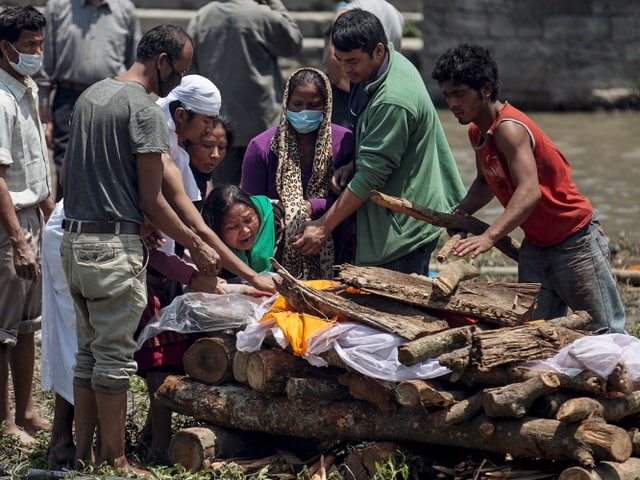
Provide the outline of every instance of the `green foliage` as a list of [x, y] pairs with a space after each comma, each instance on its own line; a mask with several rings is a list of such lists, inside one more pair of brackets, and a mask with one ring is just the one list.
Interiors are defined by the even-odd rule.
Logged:
[[395, 456], [390, 457], [387, 461], [381, 464], [375, 461], [376, 471], [372, 480], [408, 480], [410, 475], [410, 469], [407, 462], [407, 458], [403, 452], [397, 451], [400, 457], [399, 459]]

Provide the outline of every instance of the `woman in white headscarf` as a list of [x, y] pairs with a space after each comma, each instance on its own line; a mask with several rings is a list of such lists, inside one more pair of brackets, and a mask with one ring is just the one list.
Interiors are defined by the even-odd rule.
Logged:
[[334, 242], [327, 242], [319, 254], [302, 257], [289, 240], [303, 222], [320, 217], [337, 197], [331, 192], [330, 181], [335, 169], [352, 161], [354, 153], [354, 137], [350, 130], [331, 123], [332, 107], [331, 85], [327, 76], [319, 70], [311, 67], [304, 67], [295, 71], [288, 79], [285, 88], [279, 125], [263, 132], [250, 142], [243, 161], [241, 184], [242, 189], [251, 195], [265, 195], [277, 201], [277, 207], [281, 209], [284, 221], [284, 233], [281, 262], [286, 269], [295, 276], [302, 279], [333, 278], [333, 265], [337, 262], [350, 261], [349, 252], [353, 239], [351, 222], [346, 222], [342, 227], [335, 230]]

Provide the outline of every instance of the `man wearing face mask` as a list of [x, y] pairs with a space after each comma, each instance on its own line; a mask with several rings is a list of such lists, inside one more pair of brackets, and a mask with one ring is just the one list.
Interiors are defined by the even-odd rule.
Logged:
[[[30, 435], [51, 425], [34, 412], [32, 398], [32, 388], [34, 353], [34, 333], [40, 326], [41, 302], [41, 284], [40, 257], [42, 227], [53, 209], [53, 201], [50, 197], [51, 186], [47, 149], [37, 107], [37, 87], [31, 76], [39, 70], [42, 60], [43, 29], [46, 23], [44, 16], [31, 6], [7, 7], [0, 14], [0, 259], [0, 312], [0, 424], [4, 424], [4, 433], [17, 436], [22, 444], [29, 445], [37, 441]], [[11, 419], [8, 390], [9, 364], [14, 384], [15, 414]]]
[[[72, 114], [69, 143], [64, 168], [73, 174], [63, 176], [65, 218], [63, 222], [62, 262], [76, 310], [78, 351], [74, 368], [75, 436], [76, 444], [75, 467], [81, 468], [93, 460], [132, 469], [125, 456], [125, 428], [127, 397], [130, 376], [136, 372], [134, 333], [147, 302], [145, 282], [148, 253], [141, 238], [141, 225], [147, 217], [154, 226], [188, 248], [199, 272], [204, 275], [216, 275], [219, 257], [194, 231], [183, 223], [162, 194], [163, 168], [162, 155], [167, 153], [169, 144], [166, 120], [161, 108], [149, 97], [149, 92], [164, 97], [179, 84], [191, 61], [193, 46], [191, 39], [181, 27], [161, 25], [146, 32], [138, 45], [136, 62], [123, 75], [99, 81], [84, 91], [76, 103]], [[92, 454], [93, 436], [99, 423], [100, 451]]]

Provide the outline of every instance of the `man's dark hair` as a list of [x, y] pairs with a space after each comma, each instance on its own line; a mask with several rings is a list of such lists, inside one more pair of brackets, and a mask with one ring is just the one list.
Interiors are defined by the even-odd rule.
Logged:
[[469, 44], [462, 44], [448, 50], [438, 58], [432, 71], [432, 78], [441, 85], [446, 81], [452, 81], [456, 84], [465, 85], [479, 92], [488, 81], [492, 86], [490, 100], [497, 101], [501, 86], [497, 62], [492, 58], [488, 49], [479, 45]]
[[384, 45], [386, 51], [388, 41], [383, 27], [379, 19], [373, 14], [358, 8], [348, 10], [337, 18], [333, 26], [332, 37], [332, 41], [336, 50], [347, 52], [353, 50], [360, 49], [371, 56], [376, 47], [380, 42]]
[[243, 204], [257, 212], [257, 210], [247, 193], [235, 185], [229, 184], [226, 184], [215, 187], [206, 198], [203, 205], [202, 215], [205, 222], [215, 233], [221, 237], [224, 218], [229, 210], [236, 204]]
[[162, 53], [166, 53], [170, 62], [173, 63], [179, 56], [188, 40], [193, 46], [193, 41], [189, 35], [182, 27], [173, 25], [164, 24], [155, 27], [149, 30], [144, 34], [139, 43], [137, 49], [137, 61], [145, 62], [153, 59]]
[[0, 40], [6, 40], [12, 44], [17, 41], [22, 30], [26, 30], [34, 32], [45, 29], [46, 21], [44, 15], [31, 5], [19, 6], [8, 7], [0, 11]]

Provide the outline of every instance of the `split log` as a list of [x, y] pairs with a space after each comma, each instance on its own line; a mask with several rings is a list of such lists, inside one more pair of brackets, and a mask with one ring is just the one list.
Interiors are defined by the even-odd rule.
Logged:
[[243, 384], [247, 384], [247, 375], [246, 370], [247, 366], [247, 362], [250, 352], [236, 351], [236, 352], [233, 358], [232, 367], [232, 371], [234, 379], [238, 382]]
[[479, 276], [480, 272], [478, 268], [470, 264], [463, 258], [447, 264], [432, 280], [434, 293], [440, 296], [448, 296], [457, 288], [459, 283], [466, 280], [470, 280]]
[[[533, 370], [511, 365], [502, 365], [487, 371], [478, 369], [477, 366], [468, 366], [456, 381], [463, 383], [468, 386], [486, 385], [499, 386], [522, 382], [539, 374], [539, 371]], [[601, 395], [605, 392], [606, 380], [590, 371], [584, 371], [574, 377], [562, 374], [556, 374], [560, 381], [562, 389], [572, 391], [586, 393], [594, 395]]]
[[535, 306], [540, 284], [522, 283], [494, 283], [476, 282], [460, 285], [455, 292], [445, 298], [434, 294], [432, 280], [424, 276], [407, 274], [378, 267], [362, 267], [344, 264], [336, 267], [338, 271], [337, 278], [347, 284], [363, 291], [421, 307], [470, 316], [501, 326], [514, 326], [529, 320]]
[[343, 385], [335, 378], [289, 378], [285, 387], [286, 394], [288, 399], [325, 400], [342, 400], [349, 397], [349, 389]]
[[602, 404], [593, 398], [587, 397], [570, 398], [564, 403], [561, 406], [555, 416], [557, 420], [565, 422], [580, 422], [587, 419], [594, 418], [604, 418], [604, 408]]
[[[376, 191], [371, 191], [369, 195], [371, 200], [375, 203], [386, 208], [411, 216], [419, 220], [424, 221], [438, 227], [471, 233], [475, 235], [480, 235], [490, 226], [476, 217], [450, 214], [433, 210], [424, 206], [419, 205], [402, 198], [395, 197]], [[508, 236], [504, 236], [495, 243], [495, 247], [517, 262], [519, 259], [519, 253], [520, 243], [516, 240]]]
[[533, 404], [529, 410], [529, 414], [532, 416], [542, 418], [553, 418], [557, 419], [556, 416], [562, 405], [567, 401], [573, 397], [571, 394], [565, 391], [556, 391], [537, 399]]
[[449, 238], [444, 244], [441, 249], [437, 253], [436, 258], [439, 263], [444, 263], [448, 259], [451, 252], [454, 246], [462, 239], [462, 234], [456, 233]]
[[180, 464], [188, 470], [195, 472], [209, 467], [214, 459], [234, 457], [264, 455], [266, 449], [260, 445], [269, 443], [260, 441], [260, 437], [265, 435], [261, 433], [236, 431], [213, 425], [203, 427], [192, 427], [182, 429], [176, 432], [170, 442], [168, 454], [172, 464]]
[[638, 480], [640, 473], [640, 458], [632, 457], [621, 463], [604, 461], [599, 463], [594, 469], [586, 469], [582, 467], [571, 467], [563, 471], [558, 478], [558, 480]]
[[356, 399], [365, 401], [375, 405], [380, 411], [388, 412], [396, 409], [395, 397], [393, 384], [356, 373], [343, 373], [338, 378], [339, 383], [348, 387], [350, 395]]
[[[298, 400], [289, 400], [283, 396], [263, 394], [239, 385], [208, 386], [185, 377], [169, 376], [158, 390], [156, 396], [160, 404], [180, 413], [190, 415], [199, 420], [225, 427], [253, 431], [263, 431], [302, 438], [410, 442], [478, 449], [518, 456], [555, 460], [568, 459], [601, 461], [606, 460], [623, 462], [629, 458], [631, 451], [631, 440], [625, 429], [606, 423], [584, 422], [580, 424], [567, 424], [556, 420], [530, 418], [499, 420], [481, 415], [470, 422], [454, 425], [445, 423], [445, 410], [429, 414], [423, 409], [405, 408], [384, 412], [365, 402], [353, 401], [323, 401], [309, 402]], [[482, 438], [479, 433], [480, 426], [494, 424], [495, 430], [490, 439]]]
[[445, 389], [447, 388], [435, 381], [417, 380], [407, 380], [401, 382], [396, 386], [395, 391], [396, 400], [401, 406], [408, 407], [416, 407], [420, 406], [427, 407], [440, 407], [447, 408], [465, 399], [470, 395], [466, 392]]
[[235, 334], [231, 335], [221, 335], [214, 337], [206, 337], [196, 340], [185, 352], [183, 358], [183, 362], [186, 373], [194, 379], [210, 385], [224, 383], [233, 380], [233, 374], [232, 370], [233, 358], [236, 352], [235, 343], [236, 339]]
[[321, 369], [313, 366], [304, 360], [291, 354], [278, 349], [265, 349], [250, 353], [248, 358], [246, 367], [247, 383], [251, 388], [259, 392], [276, 393], [284, 393], [289, 377], [322, 376], [326, 369]]
[[281, 278], [275, 281], [277, 290], [287, 301], [294, 308], [299, 311], [326, 318], [331, 318], [337, 315], [355, 320], [386, 332], [390, 332], [410, 340], [425, 335], [444, 330], [449, 327], [446, 321], [437, 319], [426, 321], [424, 316], [407, 316], [388, 313], [384, 314], [377, 310], [362, 306], [352, 301], [343, 298], [336, 294], [312, 288], [298, 281], [273, 259], [271, 260]]
[[560, 386], [560, 382], [556, 375], [548, 373], [542, 373], [524, 382], [490, 389], [485, 389], [483, 393], [483, 407], [486, 414], [490, 417], [504, 417], [521, 418], [525, 416], [533, 403], [537, 398], [552, 392]]
[[443, 354], [451, 351], [471, 344], [472, 334], [477, 330], [487, 328], [482, 324], [475, 324], [468, 326], [453, 328], [437, 333], [431, 334], [403, 344], [398, 347], [398, 358], [401, 363], [408, 366], [416, 364], [428, 359], [437, 357]]
[[557, 325], [551, 322], [543, 322], [509, 328], [502, 328], [475, 332], [472, 337], [471, 350], [471, 363], [478, 366], [480, 370], [484, 369], [488, 370], [504, 364], [524, 362], [539, 359], [549, 358], [557, 354], [559, 350], [589, 333], [578, 331]]

